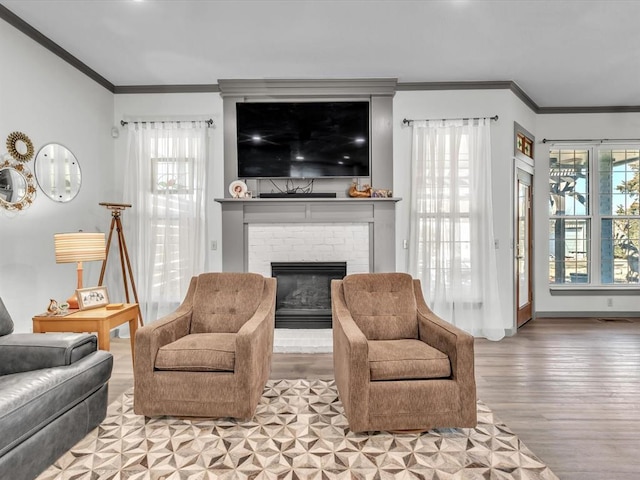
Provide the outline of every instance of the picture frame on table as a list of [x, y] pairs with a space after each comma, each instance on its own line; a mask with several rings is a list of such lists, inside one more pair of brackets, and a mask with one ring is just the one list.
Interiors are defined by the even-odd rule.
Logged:
[[106, 286], [98, 286], [89, 288], [77, 289], [76, 293], [78, 300], [78, 305], [81, 311], [82, 310], [102, 307], [109, 304], [109, 299]]

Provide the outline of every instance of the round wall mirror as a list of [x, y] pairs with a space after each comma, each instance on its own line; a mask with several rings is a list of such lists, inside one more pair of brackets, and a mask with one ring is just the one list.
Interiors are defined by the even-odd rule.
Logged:
[[27, 183], [26, 179], [22, 173], [11, 167], [7, 167], [0, 169], [0, 196], [2, 200], [8, 203], [17, 203], [23, 200], [27, 191]]
[[28, 207], [32, 202], [36, 191], [32, 173], [22, 164], [13, 164], [10, 162], [6, 161], [0, 164], [0, 206], [8, 210], [22, 210]]
[[51, 199], [58, 202], [67, 202], [72, 200], [78, 194], [81, 184], [81, 172], [79, 164], [73, 153], [65, 147], [59, 144], [51, 143], [43, 146], [38, 152], [35, 159], [35, 171], [37, 182], [42, 191]]

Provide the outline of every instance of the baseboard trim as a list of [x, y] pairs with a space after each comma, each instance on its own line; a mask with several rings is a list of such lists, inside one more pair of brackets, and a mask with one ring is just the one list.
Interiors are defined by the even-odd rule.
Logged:
[[581, 319], [599, 317], [611, 318], [612, 317], [621, 317], [640, 318], [640, 311], [593, 311], [579, 312], [573, 311], [569, 312], [547, 311], [540, 311], [535, 313], [534, 319], [543, 318], [572, 318]]

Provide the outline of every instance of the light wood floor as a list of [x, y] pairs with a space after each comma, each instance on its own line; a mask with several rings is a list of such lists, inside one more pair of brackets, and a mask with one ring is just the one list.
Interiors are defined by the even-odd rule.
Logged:
[[[612, 321], [593, 319], [535, 319], [520, 329], [517, 335], [495, 342], [479, 339], [475, 341], [477, 394], [521, 439], [534, 452], [563, 480], [638, 480], [640, 476], [640, 319], [619, 319]], [[331, 378], [333, 370], [331, 354], [275, 354], [272, 366], [272, 378]], [[111, 345], [115, 360], [109, 395], [112, 402], [133, 385], [129, 339], [113, 339]]]

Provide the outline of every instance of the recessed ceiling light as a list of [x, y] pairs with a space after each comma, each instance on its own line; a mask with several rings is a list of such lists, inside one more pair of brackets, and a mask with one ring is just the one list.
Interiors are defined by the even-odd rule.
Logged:
[[294, 158], [296, 158], [296, 160], [304, 160], [304, 157], [300, 155], [298, 155]]
[[365, 139], [360, 137], [358, 138], [356, 138], [355, 141], [357, 143], [364, 143], [365, 141]]
[[257, 135], [254, 135], [250, 138], [254, 141], [259, 141], [261, 140], [261, 136]]

